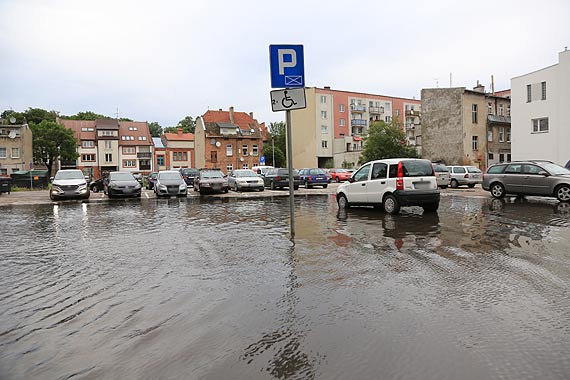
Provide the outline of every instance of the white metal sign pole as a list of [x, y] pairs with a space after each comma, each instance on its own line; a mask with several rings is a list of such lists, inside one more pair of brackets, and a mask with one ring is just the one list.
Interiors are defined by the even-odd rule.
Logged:
[[287, 144], [287, 157], [288, 165], [289, 187], [290, 218], [290, 222], [291, 238], [294, 239], [295, 235], [295, 228], [294, 205], [294, 182], [293, 171], [292, 148], [292, 143], [291, 120], [291, 111], [287, 109], [286, 114], [286, 122]]

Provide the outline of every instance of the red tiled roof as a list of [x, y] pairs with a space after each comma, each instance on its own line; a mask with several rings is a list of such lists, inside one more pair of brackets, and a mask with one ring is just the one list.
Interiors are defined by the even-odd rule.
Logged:
[[[119, 146], [136, 146], [153, 145], [152, 138], [149, 127], [147, 122], [141, 122], [119, 121]], [[121, 136], [133, 136], [135, 140], [123, 140]], [[139, 137], [146, 137], [146, 139], [140, 141]], [[133, 130], [129, 130], [129, 128], [133, 128]]]
[[[96, 138], [95, 125], [95, 121], [81, 120], [70, 120], [60, 119], [59, 122], [65, 127], [74, 131], [74, 135], [78, 141], [78, 145], [81, 145], [81, 140], [95, 140]], [[83, 128], [92, 128], [94, 131], [82, 131]]]
[[[203, 116], [204, 122], [221, 123], [230, 123], [230, 115], [229, 111], [216, 111], [208, 110]], [[257, 125], [259, 123], [248, 114], [244, 112], [234, 112], [234, 124], [238, 125], [242, 129], [249, 129], [251, 124]]]
[[192, 133], [165, 133], [164, 135], [166, 140], [171, 141], [194, 141], [194, 134]]

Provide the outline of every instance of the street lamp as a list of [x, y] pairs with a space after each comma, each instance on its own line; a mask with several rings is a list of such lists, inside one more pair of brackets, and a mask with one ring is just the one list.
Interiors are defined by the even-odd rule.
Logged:
[[274, 142], [274, 137], [272, 134], [272, 164], [275, 168], [275, 159]]

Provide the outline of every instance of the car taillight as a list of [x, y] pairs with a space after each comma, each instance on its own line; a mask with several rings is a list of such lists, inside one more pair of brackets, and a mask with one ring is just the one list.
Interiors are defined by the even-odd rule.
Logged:
[[310, 181], [314, 180], [313, 179], [312, 176], [309, 176], [308, 179]]
[[398, 164], [397, 177], [398, 177], [396, 180], [396, 190], [403, 190], [404, 188], [403, 171], [402, 162], [399, 162]]
[[280, 176], [276, 176], [276, 181], [280, 181], [281, 179], [281, 177]]
[[464, 178], [469, 178], [469, 174], [467, 172], [464, 176]]

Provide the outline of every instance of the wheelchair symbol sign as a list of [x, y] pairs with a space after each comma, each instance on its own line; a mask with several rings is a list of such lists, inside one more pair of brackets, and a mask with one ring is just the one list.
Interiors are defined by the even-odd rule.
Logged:
[[288, 88], [290, 89], [279, 90], [275, 90], [270, 92], [272, 108], [273, 112], [301, 109], [306, 108], [305, 88]]

